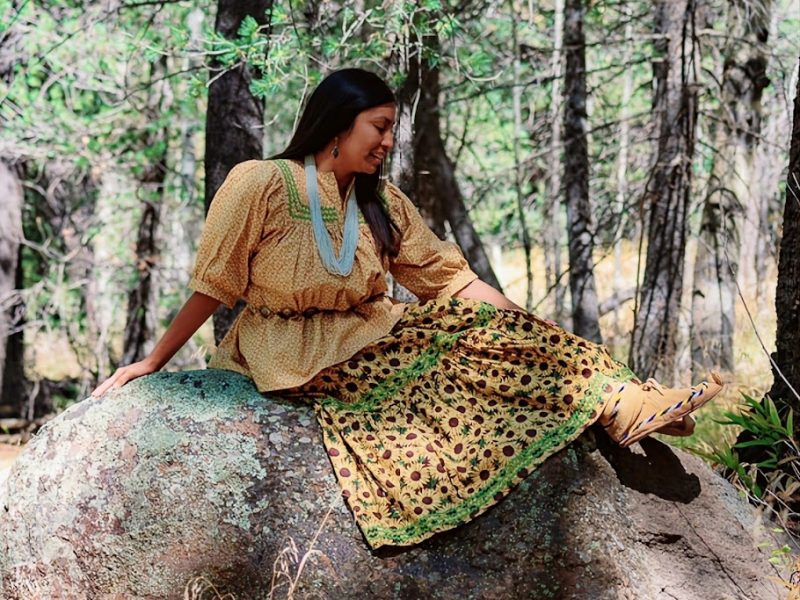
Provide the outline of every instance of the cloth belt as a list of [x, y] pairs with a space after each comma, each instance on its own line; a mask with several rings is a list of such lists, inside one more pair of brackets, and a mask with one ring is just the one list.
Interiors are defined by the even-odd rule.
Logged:
[[[326, 309], [315, 307], [311, 307], [301, 311], [289, 308], [275, 309], [263, 305], [257, 306], [248, 304], [247, 307], [252, 313], [257, 314], [265, 318], [273, 316], [277, 316], [285, 320], [291, 319], [294, 320], [309, 318], [321, 312], [349, 312], [362, 305], [356, 305], [343, 309]], [[362, 304], [377, 300], [387, 296], [384, 292], [374, 295], [366, 299]]]

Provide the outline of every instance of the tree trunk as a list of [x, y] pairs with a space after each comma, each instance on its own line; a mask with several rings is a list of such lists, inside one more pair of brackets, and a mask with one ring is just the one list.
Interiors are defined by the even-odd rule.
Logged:
[[[758, 221], [757, 191], [753, 186], [753, 163], [760, 133], [762, 91], [770, 83], [766, 76], [768, 27], [770, 4], [768, 0], [761, 2], [757, 10], [748, 1], [736, 0], [729, 4], [727, 32], [729, 36], [723, 51], [723, 70], [721, 82], [721, 101], [715, 137], [716, 142], [709, 190], [705, 202], [695, 265], [692, 299], [692, 364], [695, 375], [703, 375], [708, 367], [716, 367], [732, 372], [734, 365], [733, 340], [737, 291], [736, 278], [739, 271], [740, 244], [744, 244], [752, 254], [744, 261], [741, 282], [753, 280], [755, 240], [753, 235], [745, 235], [743, 220], [746, 211], [752, 220]], [[758, 227], [747, 228], [757, 237]]]
[[[162, 203], [158, 242], [161, 252], [159, 275], [159, 295], [172, 294], [179, 298], [187, 297], [185, 274], [191, 272], [194, 257], [193, 250], [193, 241], [199, 239], [203, 225], [203, 219], [198, 217], [196, 210], [198, 191], [198, 180], [197, 176], [198, 162], [196, 152], [202, 117], [193, 111], [179, 111], [180, 144], [174, 152], [178, 155], [176, 168], [180, 194], [166, 194]], [[187, 56], [178, 64], [187, 71], [196, 71], [202, 68], [203, 28], [207, 16], [204, 11], [196, 7], [189, 12], [186, 18], [186, 25], [189, 38], [185, 48]], [[186, 344], [169, 362], [176, 369], [197, 368], [205, 364], [205, 354], [191, 336]], [[158, 313], [156, 338], [160, 336], [162, 328], [159, 322], [172, 321], [179, 310], [175, 307], [165, 314]], [[180, 93], [180, 88], [174, 88], [173, 95]]]
[[[84, 397], [97, 382], [96, 375], [92, 370], [96, 363], [96, 349], [101, 335], [98, 321], [94, 240], [87, 244], [85, 240], [85, 233], [98, 223], [97, 212], [98, 184], [89, 177], [67, 183], [72, 167], [65, 161], [54, 161], [46, 165], [48, 191], [44, 211], [58, 239], [57, 243], [64, 256], [64, 269], [58, 276], [60, 286], [79, 285], [79, 298], [77, 304], [63, 303], [59, 306], [60, 317], [64, 326], [63, 330], [78, 361], [84, 367], [80, 375], [80, 384], [76, 397]], [[32, 411], [37, 415], [49, 408], [38, 404]], [[85, 326], [82, 318], [80, 313], [85, 313]], [[64, 184], [52, 186], [55, 181]]]
[[[397, 40], [394, 44], [394, 54], [392, 60], [392, 69], [395, 74], [403, 73], [403, 82], [395, 93], [397, 109], [393, 137], [394, 143], [391, 154], [391, 163], [388, 170], [388, 178], [399, 187], [404, 190], [412, 190], [416, 188], [415, 173], [415, 157], [414, 124], [418, 108], [416, 104], [421, 92], [420, 71], [416, 57], [407, 57], [408, 45], [404, 40]], [[409, 33], [413, 35], [413, 30]]]
[[[209, 89], [206, 123], [205, 180], [205, 203], [206, 213], [218, 189], [233, 166], [246, 160], [263, 159], [262, 134], [264, 111], [263, 101], [253, 96], [249, 89], [250, 82], [260, 74], [250, 65], [239, 65], [214, 80]], [[227, 38], [234, 38], [244, 17], [250, 15], [261, 25], [265, 25], [272, 10], [272, 0], [219, 0], [215, 25], [216, 31]], [[240, 302], [231, 310], [222, 305], [214, 314], [214, 339], [219, 343], [242, 308], [244, 303]], [[211, 61], [211, 77], [216, 77], [220, 68], [219, 63]]]
[[23, 365], [23, 332], [19, 329], [24, 313], [24, 307], [16, 291], [22, 288], [21, 242], [23, 238], [22, 221], [22, 209], [24, 198], [22, 187], [17, 176], [4, 162], [0, 161], [0, 417], [6, 416], [20, 418], [24, 418], [25, 380]]
[[566, 61], [565, 77], [564, 148], [564, 196], [567, 209], [567, 221], [569, 245], [569, 280], [572, 303], [572, 328], [575, 333], [598, 343], [602, 342], [599, 325], [598, 302], [593, 271], [593, 250], [592, 219], [589, 195], [589, 162], [586, 132], [587, 128], [586, 94], [585, 41], [583, 30], [584, 5], [582, 0], [567, 0], [565, 5], [564, 38]]
[[674, 362], [677, 349], [677, 328], [682, 290], [687, 229], [687, 214], [691, 190], [691, 164], [694, 147], [697, 106], [697, 91], [691, 76], [695, 69], [693, 35], [695, 5], [693, 0], [660, 0], [656, 6], [656, 49], [661, 56], [654, 66], [656, 86], [654, 108], [659, 133], [656, 160], [645, 194], [645, 203], [649, 206], [648, 243], [644, 275], [636, 309], [629, 364], [643, 378], [657, 376], [669, 384], [674, 380]]
[[[87, 244], [85, 234], [99, 222], [96, 213], [97, 184], [90, 177], [76, 178], [73, 165], [56, 159], [41, 164], [21, 163], [21, 179], [27, 181], [34, 196], [26, 206], [31, 213], [26, 222], [32, 225], [27, 232], [30, 240], [41, 246], [32, 255], [33, 269], [40, 278], [48, 278], [53, 290], [47, 305], [43, 306], [39, 318], [58, 318], [60, 329], [82, 369], [75, 396], [82, 397], [96, 383], [95, 362], [95, 350], [100, 337], [93, 289], [95, 284], [95, 261], [93, 240]], [[52, 411], [51, 398], [34, 394], [29, 395], [30, 402], [25, 410], [26, 418], [32, 419]], [[45, 352], [50, 349], [37, 347], [32, 349], [33, 354]], [[19, 341], [19, 355], [22, 356], [22, 337]], [[74, 290], [72, 294], [65, 293], [70, 287]], [[20, 288], [24, 285], [20, 274]]]
[[561, 129], [562, 121], [560, 116], [563, 36], [564, 30], [564, 0], [555, 0], [554, 7], [553, 49], [551, 68], [552, 84], [550, 100], [550, 114], [551, 132], [550, 149], [548, 163], [549, 176], [544, 215], [543, 244], [545, 263], [545, 279], [548, 292], [554, 293], [554, 304], [553, 319], [570, 327], [565, 321], [569, 316], [566, 304], [566, 287], [562, 281], [561, 242], [564, 229], [561, 218], [561, 149], [562, 140]]
[[[388, 179], [404, 190], [414, 190], [416, 185], [414, 126], [418, 100], [421, 93], [419, 55], [410, 56], [410, 48], [417, 45], [411, 43], [411, 39], [416, 40], [416, 28], [395, 30], [396, 37], [389, 40], [393, 51], [389, 61], [390, 76], [402, 77], [402, 83], [395, 92], [397, 111], [393, 135], [394, 143], [388, 167]], [[399, 301], [410, 302], [415, 300], [416, 296], [397, 282], [389, 273], [387, 279], [391, 295]], [[405, 35], [410, 37], [399, 37]]]
[[[419, 65], [421, 72], [420, 100], [416, 115], [414, 159], [416, 166], [417, 182], [415, 197], [422, 202], [433, 222], [431, 227], [440, 237], [444, 238], [444, 221], [448, 220], [453, 234], [471, 267], [484, 282], [502, 291], [498, 280], [493, 271], [482, 243], [469, 217], [455, 174], [455, 166], [447, 155], [441, 133], [439, 103], [439, 68], [422, 60]], [[437, 56], [439, 48], [436, 35], [427, 35], [422, 39], [424, 47], [432, 49]]]
[[[620, 109], [619, 152], [616, 173], [617, 187], [614, 214], [616, 221], [616, 232], [613, 244], [614, 274], [613, 285], [613, 303], [615, 307], [613, 314], [614, 327], [612, 348], [615, 352], [623, 338], [622, 327], [619, 316], [621, 305], [629, 298], [625, 293], [625, 279], [623, 275], [622, 243], [628, 220], [627, 200], [628, 192], [627, 170], [629, 161], [630, 129], [629, 117], [630, 113], [629, 105], [633, 96], [633, 77], [630, 69], [626, 69], [623, 75], [623, 89]], [[626, 20], [624, 35], [625, 40], [622, 58], [623, 64], [627, 64], [631, 61], [633, 42], [633, 28], [631, 23], [630, 6], [622, 6], [623, 16]], [[601, 307], [600, 311], [601, 317], [603, 312]]]
[[526, 278], [526, 290], [525, 309], [530, 312], [533, 310], [533, 276], [531, 252], [532, 248], [526, 216], [526, 207], [523, 178], [520, 171], [520, 147], [519, 140], [522, 133], [521, 102], [522, 92], [520, 82], [520, 54], [516, 23], [516, 17], [513, 0], [509, 0], [512, 51], [513, 55], [512, 66], [512, 108], [514, 123], [514, 134], [512, 143], [514, 166], [514, 188], [525, 262]]
[[161, 152], [145, 169], [140, 179], [144, 199], [138, 232], [135, 258], [139, 281], [129, 293], [128, 302], [128, 313], [124, 337], [122, 364], [130, 364], [146, 358], [154, 344], [157, 317], [156, 290], [155, 276], [159, 261], [159, 250], [157, 240], [161, 208], [164, 201], [164, 185], [167, 171], [168, 127], [159, 123], [171, 103], [171, 95], [165, 75], [168, 71], [166, 57], [162, 57], [157, 63], [151, 65], [150, 82], [158, 81], [149, 100], [147, 109], [149, 121], [155, 124], [153, 129], [149, 129], [144, 133], [143, 147], [152, 148], [161, 147]]
[[440, 50], [438, 36], [433, 32], [429, 32], [420, 38], [420, 56], [416, 58], [420, 81], [419, 98], [415, 116], [414, 131], [414, 141], [415, 185], [413, 197], [415, 202], [429, 227], [442, 239], [446, 234], [445, 223], [446, 219], [445, 208], [437, 188], [441, 165], [434, 166], [433, 161], [439, 160], [443, 150], [440, 128], [439, 111], [440, 91], [438, 66], [431, 66], [422, 55], [424, 48], [438, 57]]
[[[137, 285], [128, 293], [128, 306], [121, 364], [126, 365], [139, 361], [146, 357], [152, 348], [156, 326], [154, 278], [158, 252], [156, 237], [156, 231], [159, 225], [160, 206], [157, 200], [142, 202], [136, 249], [136, 267], [138, 274]], [[163, 171], [159, 177], [163, 178]]]
[[[773, 363], [773, 384], [767, 395], [774, 401], [781, 420], [786, 423], [789, 410], [794, 414], [793, 433], [796, 440], [800, 436], [800, 346], [800, 78], [798, 78], [795, 94], [790, 154], [783, 219], [783, 228], [779, 254], [778, 275], [775, 302], [777, 321], [776, 350], [771, 356]], [[755, 464], [771, 458], [775, 450], [772, 446], [759, 445], [735, 448], [739, 463]], [[756, 473], [755, 482], [764, 489], [773, 477], [773, 473], [760, 469]], [[752, 432], [743, 429], [737, 437], [736, 444], [751, 442], [756, 438]], [[787, 473], [792, 480], [797, 475], [792, 472], [793, 463], [781, 461], [775, 470]], [[788, 508], [796, 513], [800, 508], [800, 500], [795, 494], [786, 499]], [[778, 450], [778, 457], [787, 452]]]
[[[195, 176], [197, 169], [197, 162], [195, 149], [197, 144], [196, 135], [198, 120], [195, 115], [187, 111], [182, 115], [180, 123], [180, 159], [179, 174], [183, 191], [182, 195], [186, 205], [194, 206], [196, 194]], [[202, 10], [195, 8], [187, 15], [186, 22], [189, 39], [186, 49], [193, 53], [201, 53], [203, 44], [202, 32], [205, 16]], [[196, 56], [190, 55], [183, 60], [182, 68], [193, 72], [201, 67], [202, 61]], [[187, 268], [191, 269], [191, 264], [187, 264]]]
[[[751, 289], [755, 288], [755, 299], [758, 304], [771, 301], [766, 292], [770, 288], [764, 283], [768, 278], [768, 262], [777, 261], [777, 245], [774, 240], [773, 219], [775, 208], [781, 205], [780, 191], [775, 183], [782, 178], [785, 159], [785, 152], [782, 146], [773, 144], [759, 144], [753, 166], [755, 195], [753, 206], [748, 208], [747, 225], [755, 229], [755, 239], [747, 236], [743, 237], [740, 253], [744, 261], [752, 261], [754, 278]], [[766, 115], [762, 137], [769, 140], [783, 139], [786, 131], [791, 131], [791, 106], [787, 106], [786, 97], [782, 92], [768, 95], [766, 106], [762, 106], [762, 110]], [[779, 24], [783, 21], [783, 14], [779, 7], [774, 6], [770, 16], [769, 39], [777, 40]], [[794, 74], [799, 72], [796, 64]], [[787, 81], [794, 81], [790, 76]]]
[[[778, 277], [775, 302], [777, 318], [776, 351], [772, 355], [775, 362], [773, 367], [774, 383], [768, 395], [778, 404], [792, 409], [796, 417], [800, 416], [800, 338], [800, 78], [798, 81], [795, 96], [790, 155], [778, 269]], [[794, 418], [795, 436], [800, 435], [800, 418]]]

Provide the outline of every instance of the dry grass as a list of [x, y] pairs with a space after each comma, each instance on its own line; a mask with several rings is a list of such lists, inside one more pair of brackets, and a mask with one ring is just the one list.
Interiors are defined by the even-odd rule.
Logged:
[[800, 600], [800, 556], [794, 557], [792, 572], [788, 580], [784, 580], [777, 577], [770, 578], [788, 592], [784, 600]]
[[319, 556], [329, 568], [335, 579], [336, 575], [331, 563], [324, 554], [314, 548], [317, 541], [333, 509], [339, 502], [338, 497], [330, 502], [328, 509], [312, 539], [306, 551], [300, 555], [293, 539], [289, 537], [287, 546], [279, 553], [274, 562], [272, 577], [268, 599], [273, 600], [277, 599], [282, 586], [286, 585], [284, 600], [293, 600], [295, 591], [305, 566], [310, 558], [315, 555]]
[[[335, 581], [337, 576], [329, 558], [314, 547], [333, 510], [340, 501], [335, 498], [330, 504], [327, 511], [306, 550], [301, 555], [293, 538], [289, 536], [287, 540], [287, 544], [278, 554], [273, 564], [270, 588], [266, 600], [294, 600], [294, 595], [305, 567], [313, 556], [321, 558], [330, 571]], [[192, 579], [187, 583], [184, 594], [184, 600], [237, 600], [233, 594], [222, 595], [212, 583], [204, 576], [199, 576]]]
[[185, 588], [184, 593], [184, 600], [236, 600], [234, 594], [226, 594], [222, 595], [209, 579], [202, 575], [190, 579]]
[[781, 582], [788, 590], [788, 595], [786, 600], [800, 600], [800, 556], [798, 556], [795, 561], [794, 570], [789, 581], [790, 582]]

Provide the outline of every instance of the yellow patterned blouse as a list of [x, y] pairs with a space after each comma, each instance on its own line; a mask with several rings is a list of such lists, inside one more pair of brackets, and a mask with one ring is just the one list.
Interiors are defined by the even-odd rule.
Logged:
[[[456, 243], [440, 240], [426, 225], [414, 205], [400, 189], [388, 181], [381, 195], [402, 235], [399, 255], [394, 260], [380, 259], [368, 225], [359, 211], [359, 238], [352, 272], [347, 278], [328, 273], [321, 262], [313, 236], [306, 193], [304, 164], [296, 160], [248, 160], [233, 167], [213, 199], [199, 243], [189, 287], [219, 300], [230, 308], [241, 297], [247, 303], [218, 347], [208, 367], [232, 370], [251, 377], [261, 392], [295, 387], [306, 382], [322, 369], [348, 359], [364, 346], [389, 333], [402, 314], [402, 304], [392, 305], [385, 277], [387, 269], [401, 284], [422, 299], [450, 296], [477, 278]], [[337, 255], [341, 246], [344, 206], [333, 171], [318, 172], [318, 185], [324, 221]]]

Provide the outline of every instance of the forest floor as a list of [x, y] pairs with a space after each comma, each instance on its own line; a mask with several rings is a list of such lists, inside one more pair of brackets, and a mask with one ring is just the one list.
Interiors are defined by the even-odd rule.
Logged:
[[0, 443], [0, 486], [4, 483], [12, 464], [23, 447], [17, 445], [13, 445]]

